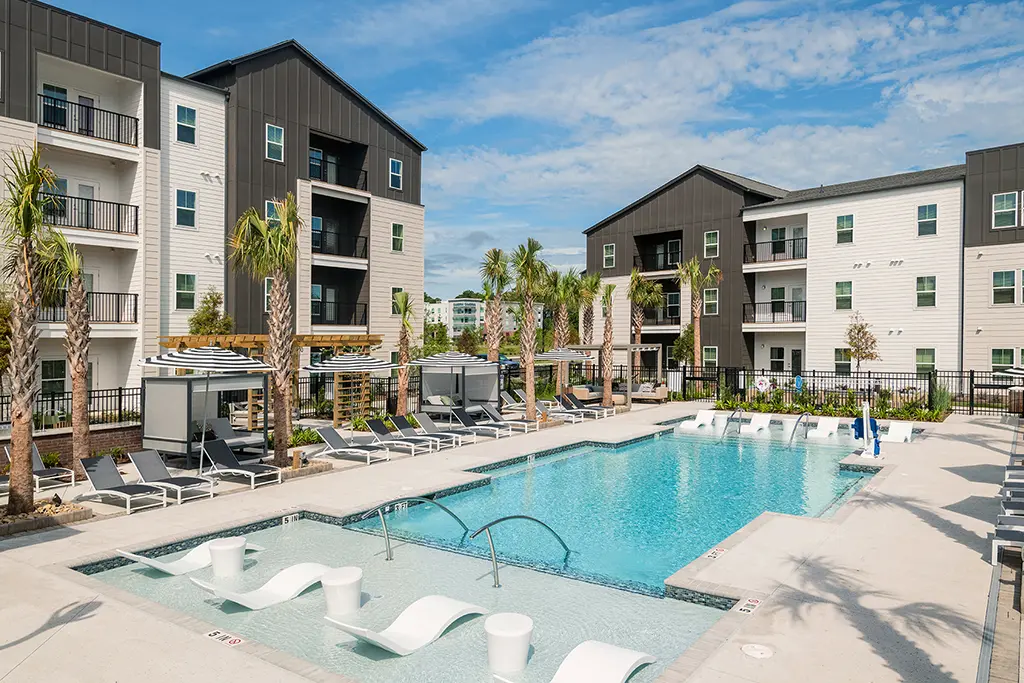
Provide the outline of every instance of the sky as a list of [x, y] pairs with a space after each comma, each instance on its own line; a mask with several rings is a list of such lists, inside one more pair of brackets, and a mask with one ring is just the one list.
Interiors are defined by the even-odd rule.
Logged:
[[698, 163], [746, 175], [790, 190], [963, 162], [965, 150], [1024, 141], [1024, 1], [953, 3], [757, 0], [723, 3], [693, 0], [648, 3], [565, 0], [303, 0], [140, 3], [136, 0], [55, 0], [63, 7], [161, 41], [164, 71], [180, 74], [294, 37], [426, 145], [422, 200], [426, 208], [426, 290], [442, 298], [479, 287], [478, 268], [483, 251], [496, 246], [510, 251], [531, 235], [543, 243], [546, 260], [555, 267], [582, 269], [586, 258], [583, 230]]

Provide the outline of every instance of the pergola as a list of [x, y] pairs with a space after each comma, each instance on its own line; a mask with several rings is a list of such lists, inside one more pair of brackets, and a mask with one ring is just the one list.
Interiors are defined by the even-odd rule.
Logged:
[[[657, 382], [662, 382], [662, 359], [663, 349], [661, 345], [655, 344], [640, 344], [631, 343], [627, 344], [612, 344], [612, 351], [627, 351], [627, 378], [628, 376], [626, 399], [628, 408], [632, 406], [632, 384], [633, 356], [635, 352], [657, 351]], [[600, 364], [603, 345], [570, 345], [566, 348], [578, 351], [597, 351]]]
[[[381, 335], [357, 334], [294, 334], [292, 343], [293, 405], [297, 405], [299, 399], [298, 384], [300, 364], [299, 351], [304, 348], [331, 348], [335, 354], [348, 352], [368, 354], [373, 348], [379, 348], [382, 343]], [[244, 349], [254, 358], [263, 359], [264, 349], [268, 343], [268, 334], [229, 334], [225, 335], [180, 335], [161, 337], [160, 346], [177, 350], [206, 346], [218, 346], [231, 349]], [[368, 374], [344, 374], [334, 373], [333, 378], [334, 393], [333, 402], [333, 424], [340, 427], [344, 411], [352, 412], [356, 409], [365, 412], [370, 400]], [[247, 429], [252, 430], [258, 426], [260, 412], [257, 408], [256, 390], [250, 389], [248, 393]]]

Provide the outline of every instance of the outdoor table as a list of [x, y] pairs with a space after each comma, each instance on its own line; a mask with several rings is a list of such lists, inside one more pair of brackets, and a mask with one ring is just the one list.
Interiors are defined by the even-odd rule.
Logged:
[[498, 613], [487, 617], [484, 623], [488, 644], [488, 661], [490, 669], [495, 672], [512, 673], [521, 671], [526, 668], [533, 628], [533, 620], [525, 615], [514, 613]]

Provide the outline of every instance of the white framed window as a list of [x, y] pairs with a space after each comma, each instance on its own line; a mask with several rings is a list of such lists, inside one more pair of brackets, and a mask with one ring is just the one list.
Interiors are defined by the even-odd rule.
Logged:
[[404, 228], [403, 224], [396, 223], [392, 223], [391, 228], [391, 238], [392, 244], [391, 248], [393, 252], [400, 252], [404, 251]]
[[272, 200], [265, 200], [265, 219], [269, 226], [276, 226], [280, 224], [280, 222], [276, 203]]
[[835, 282], [835, 306], [836, 310], [852, 310], [852, 281]]
[[837, 244], [853, 243], [854, 239], [854, 216], [851, 214], [845, 215], [837, 216], [836, 222], [837, 236]]
[[704, 258], [719, 258], [719, 231], [708, 231], [704, 233]]
[[403, 161], [392, 158], [389, 161], [389, 188], [395, 190], [403, 190]]
[[321, 314], [322, 310], [322, 284], [312, 284], [310, 291], [311, 311], [311, 315], [318, 318]]
[[194, 228], [196, 227], [196, 192], [187, 190], [178, 189], [175, 194], [176, 196], [176, 209], [175, 214], [176, 226]]
[[718, 288], [703, 289], [703, 315], [718, 315], [719, 307], [719, 292]]
[[681, 292], [676, 291], [666, 293], [666, 317], [671, 318], [681, 318], [680, 293]]
[[919, 375], [926, 375], [935, 370], [936, 364], [936, 352], [934, 348], [919, 348], [915, 350], [915, 360], [916, 370]]
[[391, 287], [392, 311], [392, 315], [398, 315], [399, 312], [396, 297], [397, 294], [405, 290], [401, 287]]
[[266, 127], [266, 136], [265, 153], [266, 159], [283, 163], [284, 157], [284, 128], [267, 122]]
[[849, 348], [834, 348], [834, 361], [835, 373], [838, 375], [850, 375], [852, 370], [851, 352]]
[[182, 105], [176, 105], [176, 140], [183, 143], [196, 145], [196, 109]]
[[319, 251], [322, 247], [322, 217], [316, 216], [311, 216], [311, 220], [310, 224], [311, 228], [311, 246], [314, 251]]
[[769, 369], [774, 372], [781, 372], [785, 370], [785, 347], [770, 347], [770, 367]]
[[667, 241], [667, 264], [670, 266], [679, 264], [681, 260], [681, 239], [673, 239]]
[[267, 277], [264, 282], [264, 312], [269, 314], [271, 307], [271, 293], [273, 278]]
[[1011, 305], [1016, 303], [1015, 296], [1016, 291], [1015, 282], [1015, 271], [1010, 270], [1006, 271], [997, 271], [993, 272], [992, 281], [992, 301], [993, 305]]
[[1016, 227], [1018, 224], [1018, 192], [1014, 192], [1002, 193], [993, 195], [993, 212], [992, 227], [995, 229]]
[[937, 204], [930, 204], [928, 205], [922, 205], [918, 207], [918, 216], [917, 220], [918, 228], [918, 236], [928, 236], [937, 234]]
[[66, 390], [67, 368], [66, 360], [62, 359], [40, 360], [41, 382], [41, 394], [45, 395], [52, 394], [63, 394]]
[[702, 346], [702, 353], [703, 367], [718, 367], [718, 346]]
[[175, 310], [194, 310], [195, 306], [196, 278], [196, 274], [185, 274], [179, 273], [175, 275]]
[[916, 278], [916, 304], [919, 308], [936, 306], [936, 276], [924, 276]]
[[991, 350], [991, 367], [992, 371], [1004, 370], [1013, 367], [1014, 361], [1014, 349], [1010, 348], [997, 348]]
[[615, 267], [615, 244], [605, 244], [603, 247], [603, 268], [607, 269]]

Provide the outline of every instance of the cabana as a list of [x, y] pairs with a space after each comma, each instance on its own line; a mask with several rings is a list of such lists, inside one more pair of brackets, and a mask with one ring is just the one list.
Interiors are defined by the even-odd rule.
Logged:
[[[661, 384], [662, 378], [663, 348], [660, 344], [640, 344], [630, 343], [628, 344], [613, 344], [612, 351], [625, 351], [627, 358], [626, 366], [627, 370], [626, 377], [628, 378], [626, 396], [626, 404], [630, 409], [632, 405], [632, 393], [633, 357], [636, 352], [657, 351], [657, 382]], [[604, 345], [568, 345], [568, 349], [584, 352], [597, 351], [599, 362]], [[603, 363], [599, 363], [598, 370], [603, 369]]]
[[451, 417], [451, 406], [424, 400], [436, 396], [459, 397], [456, 406], [466, 408], [484, 403], [499, 405], [499, 385], [500, 365], [472, 355], [453, 351], [436, 354], [412, 361], [410, 365], [420, 367], [420, 403], [422, 412], [432, 415], [446, 415]]

